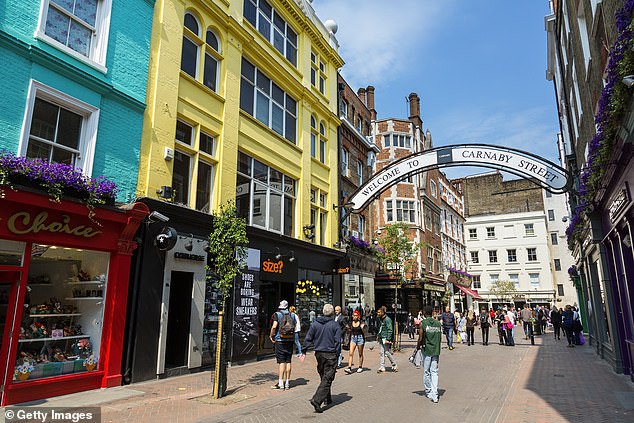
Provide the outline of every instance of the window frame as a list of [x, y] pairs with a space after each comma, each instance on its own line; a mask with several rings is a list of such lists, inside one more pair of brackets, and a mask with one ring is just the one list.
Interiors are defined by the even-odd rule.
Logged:
[[31, 79], [29, 85], [26, 101], [25, 112], [20, 141], [18, 148], [19, 156], [26, 157], [29, 142], [36, 97], [82, 116], [82, 121], [80, 133], [79, 152], [79, 156], [75, 163], [75, 168], [80, 169], [85, 176], [92, 176], [99, 121], [100, 109], [49, 86], [45, 85], [39, 81]]
[[479, 264], [479, 251], [470, 251], [471, 261], [474, 264]]
[[490, 263], [498, 263], [497, 250], [488, 250], [489, 262]]
[[517, 261], [517, 249], [507, 249], [507, 262], [512, 263], [516, 263]]
[[[264, 0], [244, 0], [243, 6], [246, 10], [246, 3], [251, 3], [255, 9], [255, 22], [252, 22], [243, 12], [244, 21], [249, 22], [259, 34], [267, 40], [273, 47], [277, 51], [290, 63], [295, 67], [297, 67], [299, 36], [297, 31], [293, 28], [291, 24], [284, 19], [277, 9], [269, 2]], [[280, 20], [284, 22], [284, 33], [282, 35], [284, 42], [284, 51], [280, 51], [275, 42], [275, 38], [276, 30], [280, 30], [275, 23], [275, 18], [276, 14]], [[265, 18], [269, 26], [269, 32], [268, 36], [261, 31], [260, 18]], [[260, 5], [263, 1], [267, 3], [271, 10], [271, 16], [265, 16]], [[294, 48], [293, 60], [289, 59], [289, 45]], [[294, 34], [295, 40], [294, 45], [289, 35], [289, 30]]]
[[524, 226], [525, 232], [525, 236], [535, 236], [535, 231], [534, 224], [532, 223], [525, 223]]
[[[64, 52], [105, 74], [108, 70], [106, 66], [107, 50], [109, 38], [112, 7], [112, 0], [97, 0], [97, 10], [95, 20], [94, 31], [91, 40], [90, 54], [86, 56], [46, 34], [46, 27], [48, 15], [49, 5], [56, 2], [49, 0], [43, 0], [40, 6], [39, 21], [33, 37]], [[57, 9], [64, 9], [58, 5]]]
[[537, 262], [538, 260], [537, 252], [537, 248], [535, 247], [528, 247], [527, 250], [527, 261], [530, 262]]
[[477, 240], [477, 228], [470, 228], [468, 229], [469, 233], [469, 240]]
[[495, 238], [495, 228], [494, 226], [492, 227], [486, 227], [486, 233], [487, 239], [491, 239]]

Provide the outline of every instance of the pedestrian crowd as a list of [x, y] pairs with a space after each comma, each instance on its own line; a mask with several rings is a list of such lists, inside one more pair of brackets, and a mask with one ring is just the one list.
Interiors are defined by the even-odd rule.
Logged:
[[[311, 316], [310, 326], [302, 344], [299, 338], [301, 324], [295, 308], [283, 300], [271, 318], [270, 338], [274, 345], [275, 356], [278, 364], [278, 381], [272, 388], [280, 390], [290, 390], [291, 360], [295, 346], [298, 358], [303, 362], [308, 351], [314, 350], [320, 382], [315, 393], [309, 401], [316, 413], [320, 413], [333, 402], [331, 391], [337, 368], [342, 367], [346, 374], [364, 372], [364, 350], [368, 333], [373, 329], [379, 349], [379, 361], [377, 373], [385, 373], [388, 360], [391, 372], [398, 372], [399, 368], [392, 351], [395, 339], [395, 327], [384, 306], [376, 310], [376, 318], [373, 311], [357, 308], [344, 315], [341, 307], [325, 304], [320, 316]], [[583, 329], [579, 312], [575, 307], [567, 305], [563, 308], [538, 306], [532, 308], [527, 304], [519, 311], [512, 305], [500, 307], [496, 310], [483, 308], [478, 315], [472, 307], [465, 313], [451, 311], [449, 306], [441, 313], [435, 312], [431, 306], [426, 306], [414, 318], [410, 312], [404, 320], [404, 332], [411, 340], [417, 335], [417, 345], [409, 360], [418, 368], [423, 367], [424, 394], [434, 403], [438, 403], [439, 359], [443, 334], [446, 340], [448, 352], [454, 350], [454, 335], [457, 342], [471, 346], [475, 344], [475, 331], [478, 327], [482, 334], [482, 345], [489, 345], [489, 329], [496, 326], [500, 345], [515, 346], [516, 328], [521, 326], [525, 338], [534, 343], [534, 336], [546, 333], [547, 326], [552, 328], [555, 339], [560, 340], [562, 330], [570, 348], [584, 344]], [[353, 369], [356, 351], [358, 365]]]

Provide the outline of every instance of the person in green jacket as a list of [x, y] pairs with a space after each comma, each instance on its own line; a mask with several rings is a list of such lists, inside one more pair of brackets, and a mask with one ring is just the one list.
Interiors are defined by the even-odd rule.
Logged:
[[438, 364], [441, 346], [442, 332], [442, 326], [440, 322], [432, 318], [432, 312], [433, 310], [431, 306], [425, 306], [423, 311], [424, 317], [421, 323], [417, 348], [422, 349], [423, 356], [424, 378], [424, 385], [426, 396], [431, 399], [433, 403], [438, 403]]
[[386, 314], [386, 307], [382, 306], [377, 312], [381, 323], [377, 335], [377, 340], [380, 350], [380, 366], [376, 373], [382, 373], [386, 371], [385, 366], [385, 357], [387, 356], [392, 366], [392, 371], [397, 373], [398, 369], [397, 364], [391, 352], [391, 346], [393, 335], [393, 326], [392, 321]]

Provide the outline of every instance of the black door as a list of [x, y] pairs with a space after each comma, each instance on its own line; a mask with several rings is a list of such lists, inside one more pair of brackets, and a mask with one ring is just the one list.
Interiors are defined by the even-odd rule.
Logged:
[[189, 344], [190, 328], [190, 320], [193, 284], [193, 272], [185, 272], [171, 271], [171, 277], [169, 303], [169, 308], [166, 343], [165, 364], [166, 368], [182, 367], [187, 365], [187, 356]]

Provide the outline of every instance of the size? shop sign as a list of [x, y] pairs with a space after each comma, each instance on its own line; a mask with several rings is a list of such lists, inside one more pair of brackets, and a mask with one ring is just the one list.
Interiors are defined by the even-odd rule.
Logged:
[[270, 253], [262, 253], [261, 258], [260, 279], [270, 281], [293, 282], [297, 281], [298, 269], [297, 260], [290, 261], [288, 257], [275, 258], [276, 254]]

